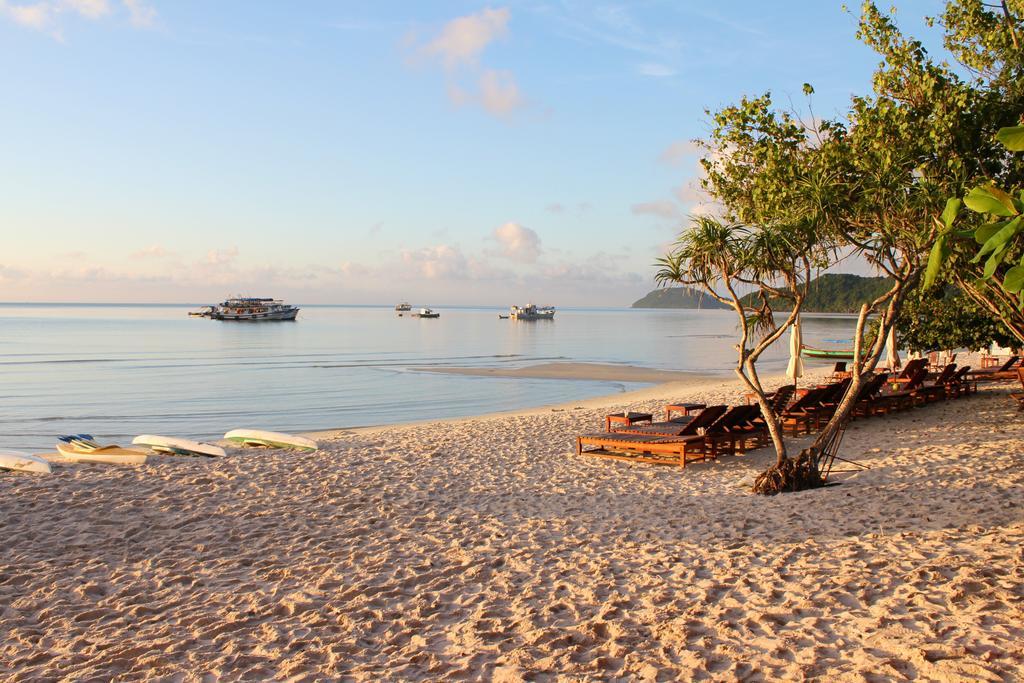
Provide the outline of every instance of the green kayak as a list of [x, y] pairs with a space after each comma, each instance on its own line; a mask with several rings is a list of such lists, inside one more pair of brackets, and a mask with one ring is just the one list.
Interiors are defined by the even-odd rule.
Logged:
[[802, 354], [807, 357], [837, 360], [853, 360], [853, 350], [843, 349], [819, 349], [807, 346], [803, 346], [801, 350]]

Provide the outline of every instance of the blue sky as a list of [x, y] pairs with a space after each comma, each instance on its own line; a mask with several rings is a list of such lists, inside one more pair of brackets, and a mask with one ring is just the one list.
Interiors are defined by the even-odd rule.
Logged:
[[[855, 19], [836, 2], [507, 2], [201, 2], [146, 0], [0, 0], [0, 90], [0, 216], [6, 247], [0, 254], [0, 300], [105, 301], [212, 301], [234, 293], [283, 296], [306, 303], [444, 303], [505, 305], [528, 300], [565, 305], [625, 305], [653, 287], [653, 262], [700, 203], [692, 189], [697, 167], [687, 142], [708, 130], [705, 112], [766, 90], [801, 107], [801, 84], [815, 85], [814, 113], [827, 117], [843, 110], [852, 92], [865, 93], [877, 58], [855, 40]], [[901, 20], [914, 33], [937, 2], [899, 2]]]

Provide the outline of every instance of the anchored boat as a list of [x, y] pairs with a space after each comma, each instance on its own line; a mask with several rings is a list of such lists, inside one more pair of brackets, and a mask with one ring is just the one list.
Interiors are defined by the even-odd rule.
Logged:
[[425, 318], [439, 318], [440, 314], [436, 312], [432, 311], [432, 309], [424, 307], [419, 310], [419, 312], [412, 314], [412, 317]]
[[549, 306], [539, 307], [533, 304], [529, 304], [525, 307], [513, 306], [510, 309], [509, 318], [516, 320], [553, 320], [555, 313], [555, 307]]
[[209, 312], [201, 312], [202, 316], [217, 320], [232, 321], [294, 321], [300, 309], [276, 299], [268, 298], [259, 298], [239, 297], [229, 299], [215, 306], [211, 307]]

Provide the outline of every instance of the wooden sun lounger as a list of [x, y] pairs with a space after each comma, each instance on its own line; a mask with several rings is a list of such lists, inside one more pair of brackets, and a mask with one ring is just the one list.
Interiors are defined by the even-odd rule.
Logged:
[[947, 384], [947, 396], [951, 398], [958, 398], [969, 395], [977, 392], [977, 382], [968, 376], [971, 370], [971, 366], [965, 366], [958, 369], [954, 376], [950, 380]]
[[1017, 369], [1014, 368], [1020, 359], [1020, 356], [1013, 355], [1003, 365], [997, 368], [987, 368], [971, 371], [968, 375], [975, 381], [988, 381], [1011, 380], [1017, 378]]
[[[1024, 411], [1024, 392], [1014, 392], [1009, 395], [1018, 402], [1018, 411]], [[1024, 388], [1024, 367], [1020, 367], [1017, 371], [1018, 377], [1021, 383], [1022, 388]]]
[[[628, 432], [622, 430], [611, 433], [588, 434], [577, 437], [577, 454], [653, 464], [669, 464], [685, 467], [687, 463], [717, 458], [719, 453], [730, 452], [740, 452], [747, 447], [751, 440], [748, 424], [759, 412], [756, 406], [739, 406], [729, 409], [725, 406], [709, 406], [697, 418], [711, 411], [716, 418], [707, 418], [707, 431], [703, 434], [690, 433], [672, 436]], [[584, 446], [595, 446], [591, 451]]]
[[638, 434], [656, 436], [686, 436], [698, 434], [698, 430], [708, 428], [722, 416], [728, 410], [728, 406], [721, 405], [707, 407], [700, 413], [684, 420], [679, 418], [662, 422], [624, 426], [616, 429], [614, 433], [631, 434]]
[[903, 389], [886, 393], [881, 393], [870, 403], [870, 415], [886, 415], [892, 412], [909, 408], [918, 405], [917, 391], [927, 374], [927, 368], [920, 367], [916, 373], [909, 381]]
[[946, 365], [932, 383], [927, 385], [923, 384], [916, 390], [915, 399], [919, 404], [949, 399], [949, 393], [948, 385], [952, 380], [956, 372], [956, 363], [951, 363]]
[[856, 399], [852, 412], [852, 417], [868, 417], [872, 415], [871, 406], [888, 381], [889, 373], [880, 373], [867, 381], [862, 385]]

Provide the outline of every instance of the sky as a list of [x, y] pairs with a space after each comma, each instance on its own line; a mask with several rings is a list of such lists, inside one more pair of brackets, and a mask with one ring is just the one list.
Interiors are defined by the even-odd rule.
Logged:
[[[297, 303], [389, 303], [497, 305], [532, 302], [568, 306], [625, 306], [654, 287], [655, 263], [692, 215], [706, 208], [696, 190], [697, 162], [691, 141], [710, 129], [706, 112], [769, 90], [782, 105], [803, 106], [802, 83], [814, 85], [814, 113], [825, 118], [843, 112], [852, 93], [867, 93], [877, 57], [855, 40], [856, 18], [832, 0], [795, 2], [673, 0], [626, 3], [534, 1], [483, 4], [474, 2], [118, 0], [0, 0], [0, 231], [0, 301], [133, 302], [214, 302], [235, 294], [283, 297]], [[938, 2], [899, 2], [901, 24], [915, 34]]]

